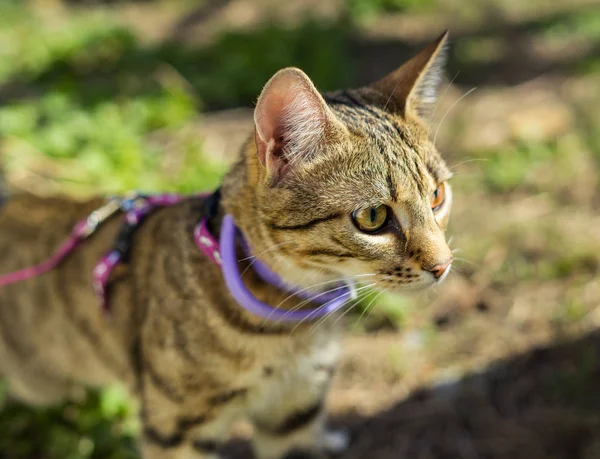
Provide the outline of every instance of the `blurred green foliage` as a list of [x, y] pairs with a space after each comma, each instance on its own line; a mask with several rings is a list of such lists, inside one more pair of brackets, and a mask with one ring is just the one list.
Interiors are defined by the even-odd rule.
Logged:
[[347, 0], [346, 4], [351, 17], [357, 20], [368, 19], [372, 18], [379, 14], [384, 14], [388, 12], [411, 11], [420, 11], [429, 9], [436, 4], [436, 0]]
[[[28, 9], [26, 5], [13, 2], [2, 7], [0, 31], [0, 97], [10, 103], [0, 108], [0, 134], [10, 144], [7, 169], [27, 169], [42, 156], [53, 161], [56, 181], [71, 184], [68, 191], [77, 193], [78, 188], [106, 192], [117, 192], [129, 189], [191, 191], [214, 186], [223, 172], [223, 162], [213, 161], [203, 152], [200, 139], [191, 135], [180, 138], [175, 152], [166, 151], [154, 138], [176, 133], [199, 116], [199, 108], [222, 108], [251, 104], [268, 78], [280, 68], [288, 66], [301, 66], [321, 88], [329, 89], [347, 86], [352, 80], [351, 64], [344, 50], [349, 28], [340, 23], [330, 24], [307, 20], [296, 28], [287, 28], [271, 23], [250, 32], [229, 32], [218, 37], [214, 43], [193, 49], [169, 42], [148, 47], [142, 46], [134, 35], [98, 11], [80, 12], [67, 20], [48, 21]], [[165, 161], [178, 166], [166, 174]]]
[[136, 442], [138, 428], [131, 403], [127, 400], [124, 391], [117, 387], [110, 387], [101, 392], [91, 391], [87, 393], [85, 399], [57, 406], [35, 410], [12, 401], [5, 401], [0, 417], [0, 457], [14, 459], [133, 459], [138, 457]]

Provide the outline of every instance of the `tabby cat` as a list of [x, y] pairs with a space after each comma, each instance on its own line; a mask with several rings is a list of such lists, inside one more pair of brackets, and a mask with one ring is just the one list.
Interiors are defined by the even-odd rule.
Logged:
[[[102, 315], [89, 279], [95, 263], [112, 245], [122, 221], [114, 216], [55, 269], [36, 278], [0, 288], [0, 374], [8, 379], [13, 396], [33, 404], [51, 404], [71, 395], [74, 388], [121, 381], [139, 401], [143, 427], [141, 449], [144, 458], [215, 458], [232, 422], [242, 416], [254, 425], [253, 445], [258, 458], [292, 457], [297, 451], [315, 458], [344, 448], [348, 440], [341, 433], [325, 431], [324, 400], [340, 351], [335, 314], [316, 326], [315, 321], [289, 323], [256, 316], [242, 308], [229, 293], [220, 269], [194, 244], [193, 229], [205, 210], [203, 198], [191, 197], [177, 204], [154, 211], [135, 232], [128, 260], [112, 274], [109, 293], [112, 316]], [[265, 86], [254, 108], [255, 132], [242, 148], [239, 159], [222, 181], [220, 203], [209, 225], [218, 237], [223, 215], [232, 214], [252, 253], [290, 285], [321, 291], [345, 278], [382, 288], [397, 290], [424, 288], [440, 282], [450, 270], [452, 255], [444, 236], [451, 205], [450, 172], [428, 138], [428, 115], [435, 101], [443, 65], [446, 34], [392, 73], [371, 86], [321, 95], [301, 69], [287, 68], [277, 72]], [[103, 204], [100, 199], [78, 204], [67, 199], [14, 195], [0, 209], [0, 273], [10, 272], [45, 260], [81, 218]], [[314, 307], [261, 280], [252, 268], [252, 260], [240, 249], [239, 258], [245, 284], [257, 299], [285, 310]]]

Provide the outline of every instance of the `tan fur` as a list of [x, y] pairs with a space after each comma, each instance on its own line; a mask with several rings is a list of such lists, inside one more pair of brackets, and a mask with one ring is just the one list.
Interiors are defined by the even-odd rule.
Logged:
[[[144, 458], [217, 457], [213, 447], [222, 442], [232, 421], [244, 416], [254, 422], [256, 451], [260, 458], [278, 458], [297, 448], [318, 455], [333, 447], [339, 448], [344, 441], [325, 432], [322, 405], [340, 349], [333, 316], [317, 327], [310, 323], [290, 325], [255, 317], [241, 308], [228, 293], [220, 271], [195, 246], [191, 232], [202, 215], [202, 200], [194, 198], [153, 213], [135, 233], [130, 259], [114, 273], [109, 293], [113, 314], [109, 321], [103, 317], [90, 284], [93, 265], [113, 244], [121, 219], [114, 217], [55, 270], [40, 277], [0, 289], [0, 372], [9, 380], [12, 394], [32, 403], [52, 403], [70, 395], [70, 390], [81, 385], [96, 386], [117, 380], [125, 383], [140, 403], [143, 426], [142, 447]], [[326, 291], [329, 281], [351, 277], [377, 288], [422, 288], [437, 282], [428, 269], [452, 259], [443, 234], [451, 203], [451, 195], [440, 212], [432, 212], [429, 199], [438, 184], [449, 178], [449, 172], [427, 137], [426, 123], [414, 114], [392, 110], [387, 103], [392, 96], [379, 86], [321, 96], [301, 70], [285, 68], [265, 88], [257, 106], [257, 133], [242, 149], [240, 159], [223, 181], [220, 214], [212, 223], [218, 233], [220, 216], [230, 212], [246, 237], [253, 253], [291, 284]], [[42, 199], [26, 195], [13, 197], [0, 210], [0, 272], [12, 271], [44, 260], [67, 235], [74, 223], [100, 205], [100, 200], [79, 204], [65, 199]], [[362, 234], [349, 218], [354, 210], [378, 204], [388, 205], [395, 223], [378, 234]], [[245, 260], [241, 267], [244, 280], [258, 299], [286, 310], [300, 306], [300, 301], [258, 279]], [[427, 71], [443, 43], [436, 44], [422, 68], [408, 67], [410, 71]], [[281, 92], [274, 98], [271, 87]], [[395, 78], [406, 78], [402, 71]]]

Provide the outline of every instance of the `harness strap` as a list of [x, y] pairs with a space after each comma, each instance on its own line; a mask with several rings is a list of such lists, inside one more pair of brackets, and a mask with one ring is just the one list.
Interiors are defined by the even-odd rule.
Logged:
[[[352, 282], [348, 279], [327, 292], [315, 293], [309, 292], [305, 289], [297, 289], [287, 284], [256, 257], [251, 264], [259, 276], [266, 282], [276, 287], [305, 299], [301, 304], [318, 304], [316, 308], [305, 310], [288, 310], [275, 308], [258, 300], [245, 286], [238, 268], [238, 261], [235, 249], [237, 238], [249, 254], [249, 248], [231, 215], [225, 215], [222, 222], [221, 235], [219, 242], [211, 233], [209, 222], [218, 212], [221, 191], [217, 189], [212, 195], [202, 194], [195, 196], [206, 198], [204, 216], [194, 229], [194, 237], [197, 247], [220, 268], [229, 291], [241, 307], [254, 314], [269, 319], [287, 322], [309, 320], [327, 315], [341, 308], [349, 299], [356, 298], [356, 292]], [[105, 314], [110, 314], [107, 291], [110, 275], [117, 265], [128, 257], [134, 233], [147, 215], [156, 208], [177, 204], [187, 197], [174, 194], [144, 196], [135, 194], [125, 198], [113, 198], [86, 218], [77, 223], [67, 240], [44, 262], [27, 268], [0, 276], [0, 287], [29, 279], [45, 273], [56, 267], [83, 241], [94, 233], [101, 224], [114, 214], [120, 211], [124, 213], [124, 222], [111, 250], [104, 255], [94, 267], [92, 285]]]
[[103, 256], [95, 266], [92, 274], [93, 278], [92, 283], [94, 290], [104, 312], [108, 315], [110, 312], [110, 307], [108, 299], [107, 290], [110, 276], [115, 267], [127, 259], [131, 246], [133, 234], [145, 218], [150, 212], [158, 207], [163, 207], [173, 205], [182, 201], [185, 197], [175, 194], [163, 194], [150, 196], [140, 195], [134, 195], [122, 201], [120, 207], [121, 211], [125, 212], [124, 222], [118, 234], [112, 249]]
[[0, 275], [0, 287], [16, 283], [41, 275], [53, 269], [73, 251], [79, 244], [93, 233], [100, 224], [112, 215], [119, 210], [119, 204], [117, 199], [111, 199], [103, 206], [95, 211], [86, 218], [78, 222], [65, 242], [63, 242], [47, 260], [38, 264], [16, 271], [2, 275]]
[[104, 311], [108, 312], [109, 305], [106, 293], [109, 277], [114, 268], [127, 257], [133, 234], [146, 215], [156, 208], [175, 204], [181, 201], [184, 197], [174, 194], [168, 194], [148, 196], [133, 194], [123, 198], [112, 198], [104, 205], [77, 223], [68, 237], [54, 252], [48, 259], [38, 264], [16, 271], [0, 275], [0, 287], [24, 281], [46, 273], [55, 268], [77, 248], [82, 242], [93, 234], [103, 222], [119, 211], [124, 212], [124, 223], [115, 242], [113, 249], [104, 255], [96, 265], [93, 271], [93, 286]]

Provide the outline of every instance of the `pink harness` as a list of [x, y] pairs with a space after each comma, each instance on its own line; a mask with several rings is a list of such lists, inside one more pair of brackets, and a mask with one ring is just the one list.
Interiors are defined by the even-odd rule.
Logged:
[[[224, 215], [220, 243], [215, 239], [208, 226], [208, 220], [205, 216], [194, 228], [194, 239], [198, 248], [214, 263], [221, 268], [227, 286], [232, 295], [240, 305], [250, 312], [265, 318], [282, 321], [299, 321], [308, 320], [329, 314], [339, 309], [351, 298], [356, 298], [352, 282], [345, 282], [327, 292], [314, 294], [288, 286], [280, 277], [257, 259], [253, 261], [253, 269], [264, 281], [289, 292], [319, 306], [309, 310], [287, 310], [274, 308], [256, 299], [243, 284], [237, 265], [238, 261], [235, 252], [235, 241], [237, 237], [242, 237], [230, 215]], [[124, 213], [124, 223], [113, 248], [103, 256], [94, 268], [92, 282], [94, 290], [105, 313], [110, 314], [107, 293], [107, 288], [110, 276], [115, 267], [127, 256], [133, 233], [147, 215], [156, 208], [173, 205], [182, 201], [185, 197], [175, 194], [150, 195], [135, 195], [124, 198], [113, 198], [86, 218], [78, 222], [65, 242], [45, 261], [39, 264], [0, 276], [0, 287], [23, 281], [43, 274], [55, 268], [80, 244], [95, 232], [102, 223], [119, 211]], [[205, 198], [210, 194], [201, 194], [194, 197]]]
[[[133, 231], [141, 222], [146, 215], [156, 208], [173, 205], [183, 200], [182, 196], [174, 194], [164, 194], [151, 196], [134, 195], [126, 198], [112, 198], [103, 206], [93, 212], [87, 217], [78, 222], [66, 240], [55, 251], [48, 259], [40, 263], [20, 270], [0, 275], [0, 287], [21, 282], [48, 272], [55, 268], [77, 248], [80, 244], [94, 233], [104, 221], [120, 211], [124, 212], [124, 225], [118, 238], [116, 246], [102, 257], [93, 270], [93, 286], [104, 311], [109, 312], [109, 306], [106, 293], [109, 278], [112, 271], [121, 261], [125, 253], [126, 247], [119, 247], [119, 240], [123, 241], [125, 237], [130, 236]], [[215, 262], [215, 252], [208, 252], [204, 249], [205, 245], [198, 243], [200, 238], [206, 237], [202, 228], [206, 229], [206, 223], [204, 219], [196, 228], [195, 235], [198, 246]], [[207, 196], [207, 193], [199, 197]]]

